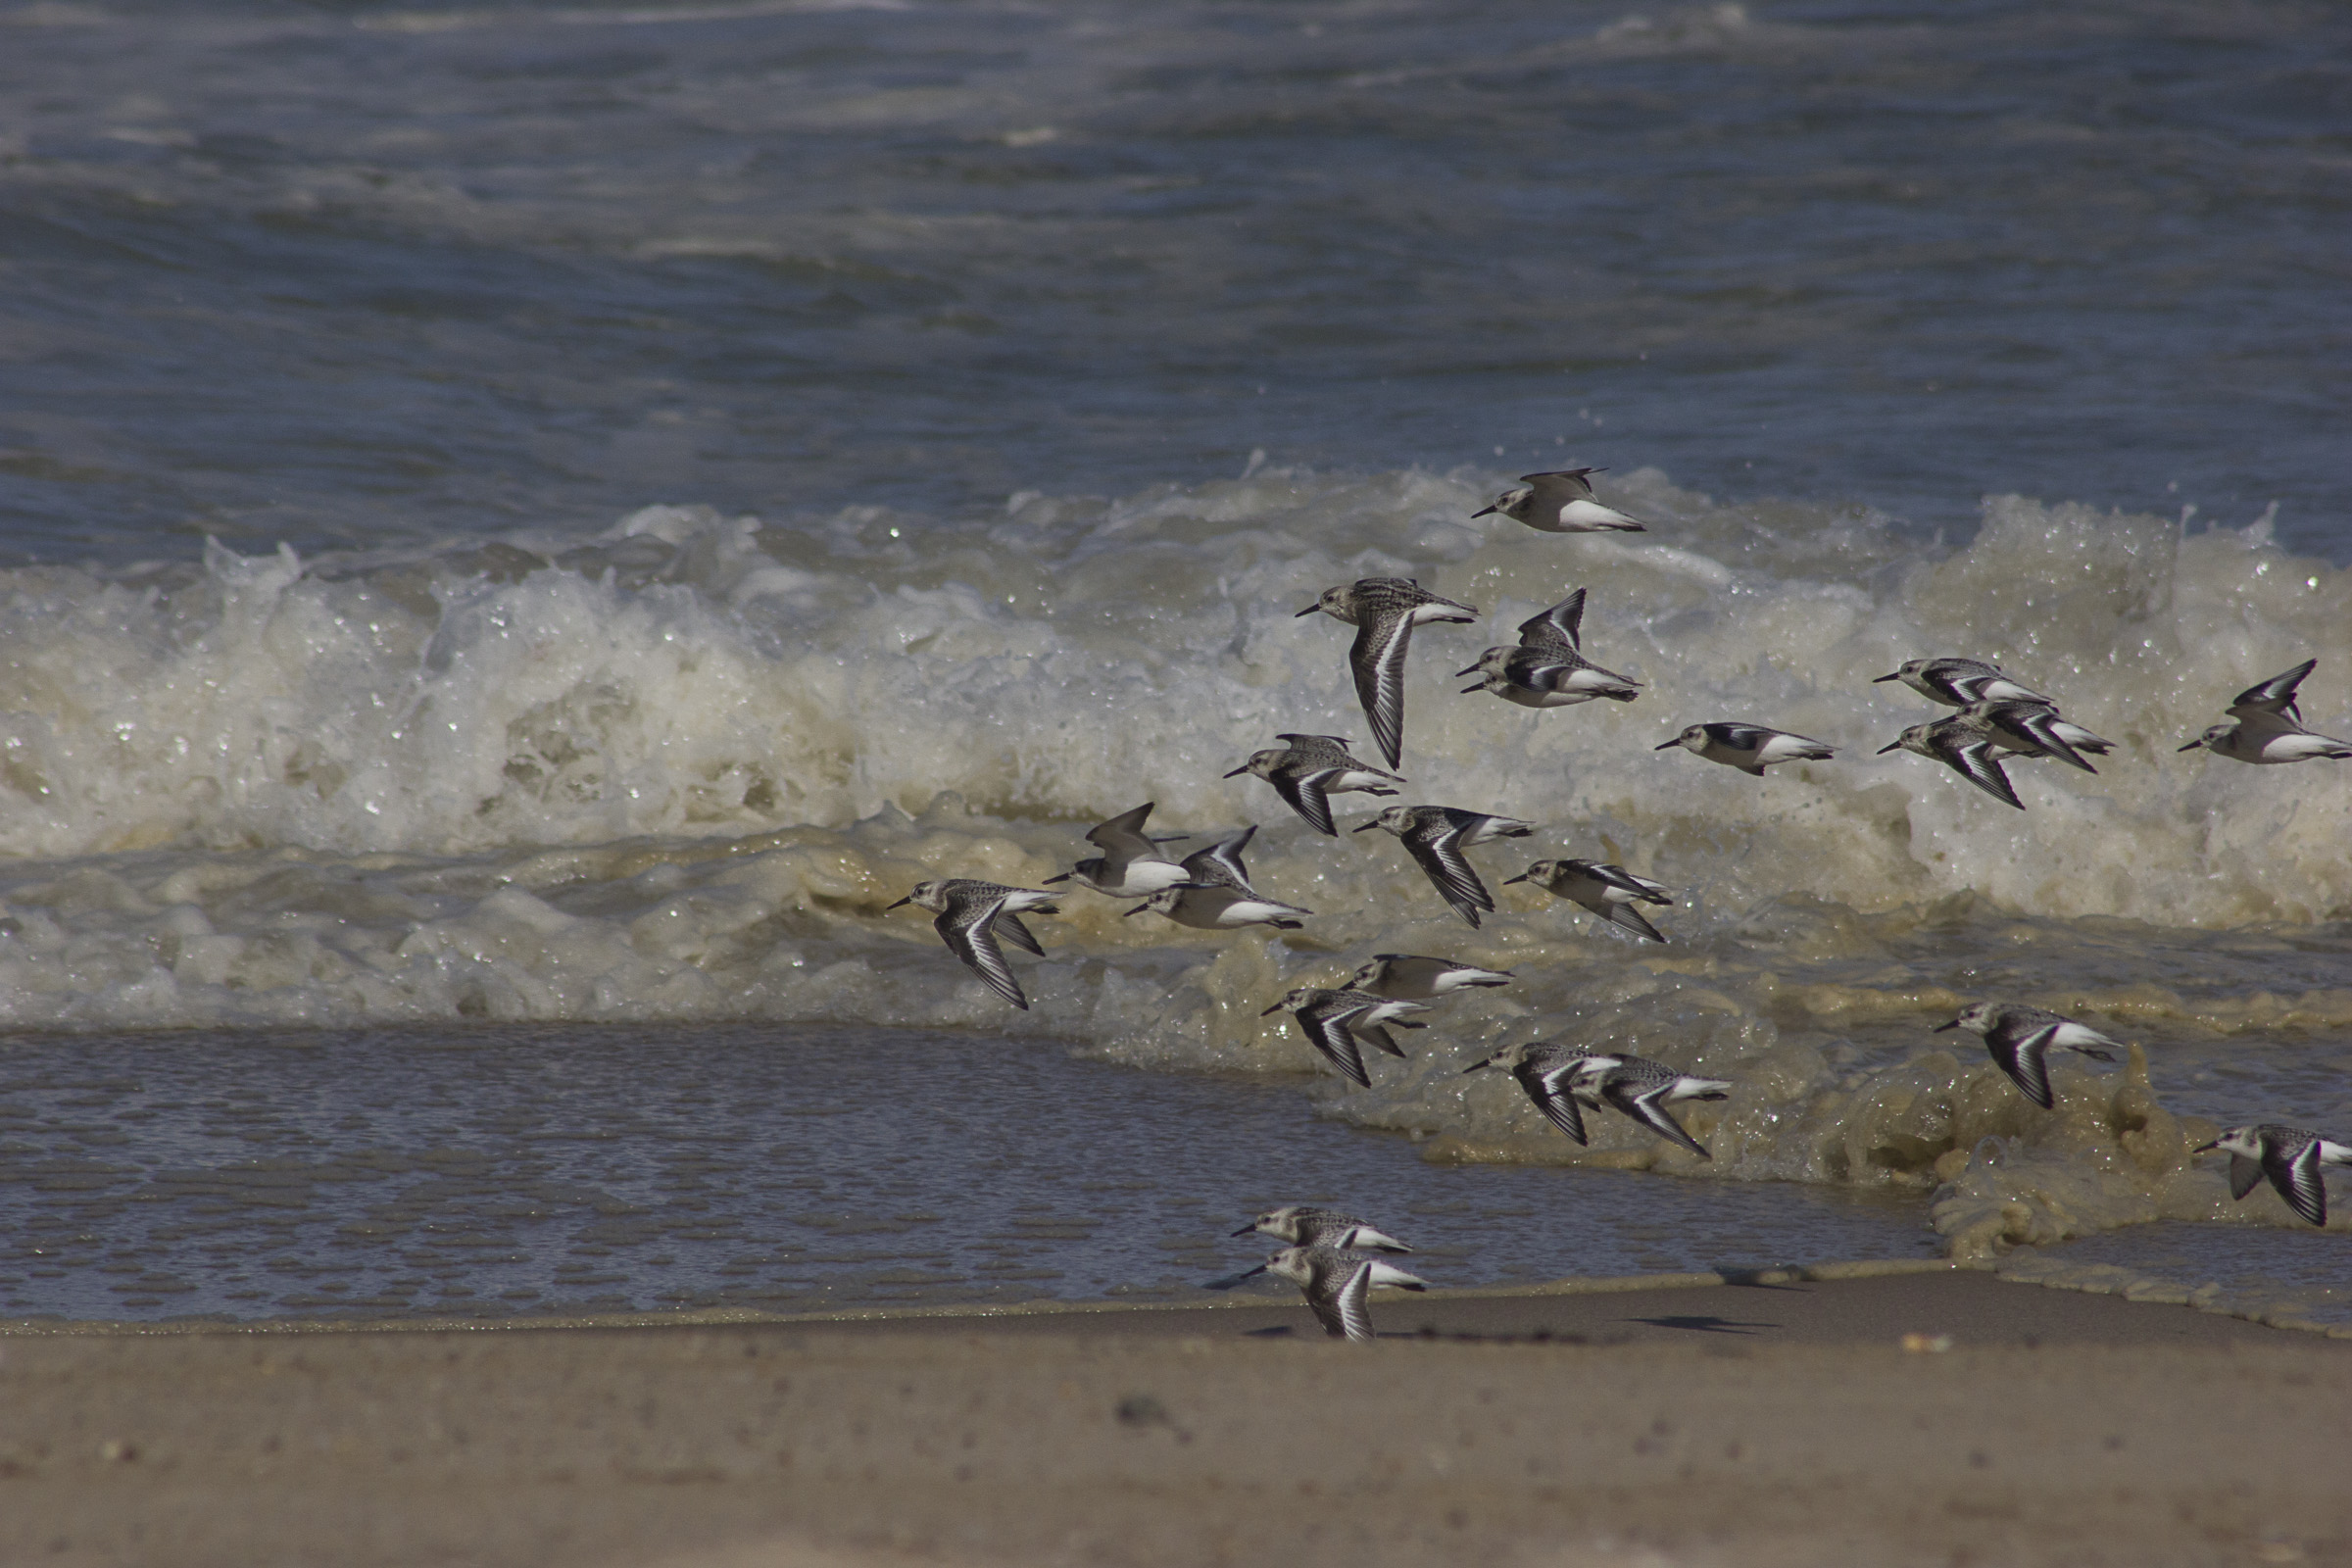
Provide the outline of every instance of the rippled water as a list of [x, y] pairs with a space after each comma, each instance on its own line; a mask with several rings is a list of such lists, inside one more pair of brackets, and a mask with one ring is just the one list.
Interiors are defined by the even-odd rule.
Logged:
[[1227, 1235], [1275, 1203], [1315, 1196], [1375, 1208], [1418, 1247], [1417, 1267], [1450, 1285], [1770, 1264], [1822, 1257], [1933, 1255], [1917, 1205], [1838, 1192], [1647, 1181], [1624, 1173], [1429, 1165], [1404, 1138], [1368, 1138], [1303, 1113], [1296, 1093], [1226, 1078], [1144, 1076], [1029, 1044], [976, 1035], [729, 1027], [685, 1032], [608, 1028], [487, 1028], [452, 1038], [394, 1031], [237, 1036], [176, 1033], [0, 1043], [0, 1315], [459, 1316], [731, 1306], [770, 1311], [1064, 1297], [1179, 1298], [1262, 1257], [1275, 1243]]
[[[2302, 707], [2316, 729], [2352, 732], [2352, 487], [2342, 456], [2350, 27], [2332, 9], [1321, 4], [1285, 5], [15, 6], [0, 24], [0, 1193], [33, 1234], [8, 1311], [310, 1313], [1159, 1291], [1208, 1267], [1228, 1210], [1315, 1193], [1431, 1217], [1456, 1280], [1690, 1265], [1826, 1250], [2136, 1254], [2220, 1282], [2286, 1243], [2286, 1210], [2186, 1155], [2213, 1124], [2268, 1117], [2352, 1128], [2352, 779], [2340, 763], [2254, 769], [2178, 748], [2248, 683], [2316, 657]], [[1472, 933], [1384, 835], [1320, 839], [1234, 765], [1281, 730], [1364, 734], [1319, 589], [1366, 573], [1407, 573], [1483, 614], [1419, 634], [1407, 678], [1406, 797], [1529, 818], [1537, 836], [1473, 854], [1501, 909]], [[1037, 882], [1071, 863], [1087, 824], [1151, 798], [1166, 832], [1260, 825], [1250, 864], [1269, 893], [1317, 911], [1298, 934], [1194, 934], [1078, 892], [1016, 961], [1035, 1010], [1005, 1009], [896, 901], [924, 876]], [[2013, 763], [2023, 814], [1886, 743], [1932, 712], [1882, 673], [1938, 652], [1996, 659], [2118, 746], [2096, 773]], [[1690, 1118], [1716, 1154], [1703, 1166], [1611, 1118], [1580, 1154], [1468, 1060], [1532, 1033], [1632, 1047], [1740, 1086]], [[1332, 1081], [1270, 1002], [1389, 950], [1513, 966], [1514, 987], [1448, 1001], [1365, 1091]], [[1443, 678], [1576, 585], [1591, 654], [1646, 684], [1639, 702], [1530, 714]], [[2140, 1048], [2132, 1063], [2060, 1073], [2060, 1109], [2035, 1111], [1943, 1020], [1987, 997], [2061, 1007]], [[1518, 472], [1590, 462], [1648, 534], [1560, 539], [1474, 514]], [[1661, 948], [1501, 879], [1558, 854], [1615, 859], [1674, 890]], [[1008, 1185], [986, 1139], [881, 1180], [860, 1161], [941, 1118], [929, 1054], [1045, 1150]], [[1753, 779], [1655, 746], [1689, 722], [1752, 718], [1834, 742], [1839, 757]], [[1073, 1220], [1068, 1183], [1134, 1145], [1160, 1205], [1138, 1235]], [[936, 1214], [834, 1247], [808, 1216]], [[2294, 1289], [2328, 1286], [2335, 1229], [2292, 1244]], [[701, 1086], [658, 1110], [636, 1063]], [[728, 1170], [695, 1176], [696, 1139], [725, 1128]]]

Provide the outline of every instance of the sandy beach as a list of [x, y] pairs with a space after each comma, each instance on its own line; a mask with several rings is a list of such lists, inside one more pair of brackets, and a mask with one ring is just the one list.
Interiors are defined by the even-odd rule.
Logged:
[[2339, 1482], [2352, 1421], [2352, 1344], [2199, 1312], [1947, 1272], [1563, 1293], [1468, 1293], [1376, 1299], [1377, 1346], [1329, 1344], [1292, 1302], [691, 1325], [435, 1330], [165, 1330], [20, 1324], [0, 1346], [0, 1561], [66, 1564], [543, 1564], [735, 1568], [789, 1564], [973, 1563], [2160, 1564], [2328, 1562], [2352, 1558], [2352, 1506]]

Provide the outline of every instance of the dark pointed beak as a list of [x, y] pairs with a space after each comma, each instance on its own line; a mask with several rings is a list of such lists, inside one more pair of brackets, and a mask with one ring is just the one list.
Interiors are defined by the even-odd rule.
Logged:
[[1884, 755], [1902, 748], [1902, 744], [1899, 740], [1880, 749], [1877, 755]]
[[886, 912], [912, 903], [912, 896], [911, 894], [886, 906]]
[[[1270, 1016], [1283, 1009], [1286, 1004], [1278, 1003], [1261, 1011], [1260, 1017]], [[1238, 1232], [1234, 1234], [1244, 1234]]]
[[1123, 917], [1128, 917], [1146, 911], [1151, 906], [1147, 903], [1136, 906], [1123, 913]]
[[1883, 683], [1901, 679], [1899, 671], [1874, 678], [1872, 683]]
[[1460, 689], [1459, 694], [1464, 695], [1477, 694], [1487, 689], [1482, 681], [1481, 683]]
[[1478, 662], [1454, 673], [1456, 678], [1479, 672], [1482, 666]]
[[1380, 826], [1378, 817], [1349, 831], [1353, 832], [1361, 832]]
[[1660, 751], [1674, 748], [1681, 745], [1681, 740], [1679, 736], [1674, 739], [1653, 748], [1653, 751]]
[[1044, 879], [1044, 885], [1050, 885], [1069, 880], [1073, 873], [1065, 872]]
[[1296, 612], [1294, 618], [1300, 618], [1316, 612], [1321, 609], [1321, 604], [1317, 603]]
[[1491, 505], [1473, 514], [1473, 519], [1480, 516], [1498, 514], [1499, 508]]
[[1943, 1032], [1960, 1027], [1960, 1020], [1954, 1019], [1944, 1024], [1936, 1026], [1930, 1032]]
[[2192, 1155], [2219, 1150], [2219, 1139], [2190, 1150]]
[[2199, 749], [2204, 744], [2201, 737], [2177, 749], [2181, 753], [2191, 750]]
[[1229, 1234], [1234, 1238], [1249, 1236], [1255, 1231], [1256, 1227], [1253, 1223]]
[[1246, 765], [1230, 771], [1221, 777], [1229, 779], [1247, 774], [1250, 770]]
[[1531, 870], [1510, 878], [1504, 879], [1503, 886], [1528, 881], [1533, 874], [1532, 867]]
[[1493, 1065], [1492, 1058], [1475, 1063], [1464, 1069], [1461, 1075], [1485, 1069]]

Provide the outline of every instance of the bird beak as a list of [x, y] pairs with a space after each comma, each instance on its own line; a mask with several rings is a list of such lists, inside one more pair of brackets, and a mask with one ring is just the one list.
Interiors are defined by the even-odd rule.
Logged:
[[[1260, 1014], [1261, 1018], [1273, 1015], [1274, 1013], [1283, 1009], [1285, 1004], [1278, 1003], [1265, 1009]], [[1237, 1231], [1236, 1235], [1245, 1234]]]
[[1873, 683], [1883, 683], [1900, 679], [1900, 671], [1874, 678]]
[[911, 894], [887, 906], [885, 912], [912, 903], [912, 896]]
[[1475, 663], [1454, 673], [1457, 678], [1481, 671], [1481, 664]]
[[2200, 748], [2204, 744], [2201, 737], [2178, 748], [2179, 752], [2182, 753]]
[[1661, 751], [1681, 745], [1681, 740], [1679, 736], [1652, 749], [1655, 751]]
[[1476, 694], [1486, 690], [1485, 686], [1483, 682], [1459, 690], [1459, 694], [1465, 695]]
[[1351, 830], [1351, 832], [1361, 832], [1380, 826], [1378, 817]]
[[1474, 518], [1498, 513], [1498, 508], [1491, 505], [1473, 514]]
[[1532, 869], [1528, 872], [1524, 872], [1517, 876], [1505, 879], [1502, 885], [1508, 885], [1528, 881], [1533, 874]]
[[2191, 1151], [2192, 1155], [2215, 1151], [2220, 1147], [2218, 1139], [2205, 1145], [2199, 1146]]
[[1877, 755], [1884, 755], [1902, 748], [1899, 740], [1880, 749]]
[[1244, 775], [1250, 771], [1247, 765], [1230, 771], [1221, 777], [1228, 779]]
[[1464, 1069], [1461, 1075], [1486, 1069], [1493, 1064], [1493, 1060], [1490, 1058], [1476, 1063]]
[[1149, 903], [1136, 906], [1123, 913], [1123, 917], [1131, 916], [1146, 911], [1150, 906]]
[[1068, 880], [1073, 873], [1065, 872], [1044, 879], [1045, 886]]
[[1960, 1027], [1960, 1020], [1954, 1019], [1944, 1024], [1936, 1026], [1930, 1032], [1943, 1032]]
[[1307, 615], [1314, 613], [1322, 608], [1319, 602], [1317, 604], [1311, 605], [1300, 611], [1296, 612], [1294, 618], [1301, 618]]
[[1244, 1237], [1252, 1234], [1256, 1229], [1254, 1223], [1244, 1227], [1230, 1234], [1234, 1238]]

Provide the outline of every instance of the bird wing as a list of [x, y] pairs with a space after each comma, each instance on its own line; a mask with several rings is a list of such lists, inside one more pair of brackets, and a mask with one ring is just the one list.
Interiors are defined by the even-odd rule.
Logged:
[[2274, 1187], [2297, 1215], [2317, 1227], [2326, 1227], [2327, 1195], [2320, 1166], [2321, 1141], [2314, 1137], [2291, 1154], [2275, 1144], [2268, 1144], [2262, 1164]]
[[1450, 822], [1435, 834], [1408, 833], [1402, 842], [1446, 902], [1475, 929], [1480, 923], [1480, 911], [1495, 909], [1494, 901], [1462, 854], [1460, 843], [1464, 830]]
[[1930, 742], [1938, 758], [1972, 784], [2016, 808], [2025, 809], [2004, 771], [1991, 754], [1989, 738], [1980, 736], [1956, 744], [1940, 737], [1931, 737]]
[[1633, 904], [1604, 904], [1599, 911], [1605, 919], [1648, 939], [1662, 943], [1667, 941]]
[[1232, 887], [1254, 896], [1241, 855], [1257, 828], [1253, 824], [1187, 857], [1180, 864], [1195, 882], [1209, 887]]
[[1740, 750], [1760, 751], [1768, 741], [1781, 733], [1766, 727], [1735, 722], [1712, 722], [1701, 726], [1710, 738], [1721, 744]]
[[1148, 803], [1099, 824], [1085, 834], [1086, 840], [1103, 850], [1108, 857], [1120, 860], [1152, 857], [1154, 853], [1153, 841], [1144, 834], [1144, 825], [1155, 803]]
[[2000, 709], [1993, 722], [2031, 741], [2045, 753], [2083, 770], [2095, 773], [2095, 769], [2057, 728], [2059, 715], [2056, 710], [2035, 705], [2019, 705]]
[[1581, 650], [1581, 621], [1587, 591], [1579, 587], [1562, 601], [1520, 624], [1517, 629], [1521, 645], [1528, 648], [1550, 647], [1565, 647], [1571, 650]]
[[1564, 1080], [1574, 1073], [1579, 1063], [1573, 1061], [1544, 1070], [1525, 1064], [1513, 1070], [1529, 1096], [1544, 1115], [1579, 1146], [1588, 1146], [1589, 1137], [1583, 1121], [1581, 1107], [1564, 1086]]
[[1988, 1051], [1993, 1060], [2027, 1097], [2045, 1109], [2053, 1108], [2054, 1098], [2048, 1075], [2047, 1054], [2058, 1032], [2058, 1025], [2048, 1025], [2013, 1040], [1997, 1030], [1986, 1038]]
[[1369, 1260], [1358, 1261], [1333, 1291], [1308, 1293], [1308, 1301], [1316, 1316], [1331, 1336], [1344, 1338], [1351, 1342], [1369, 1342], [1376, 1338], [1368, 1316], [1368, 1296], [1373, 1268]]
[[1023, 1010], [1029, 1009], [1025, 995], [1005, 960], [993, 933], [993, 926], [1004, 909], [1002, 896], [976, 911], [976, 917], [958, 923], [956, 909], [953, 906], [935, 920], [935, 927], [951, 951], [982, 977], [1001, 998]]
[[2234, 716], [2245, 717], [2251, 712], [2267, 712], [2279, 715], [2299, 724], [2300, 716], [2297, 707], [2297, 690], [2301, 681], [2317, 666], [2315, 658], [2237, 694], [2228, 710]]
[[1402, 668], [1413, 625], [1408, 612], [1393, 611], [1385, 615], [1369, 616], [1359, 628], [1350, 651], [1350, 667], [1359, 700], [1374, 733], [1375, 740], [1391, 768], [1399, 765], [1403, 715]]
[[1317, 830], [1329, 836], [1338, 836], [1324, 787], [1325, 782], [1345, 770], [1335, 766], [1300, 774], [1276, 770], [1269, 781], [1286, 804]]
[[2265, 1177], [2265, 1165], [2263, 1161], [2232, 1152], [2230, 1156], [2230, 1179], [2233, 1200], [2242, 1200]]
[[[1407, 1054], [1396, 1043], [1384, 1024], [1365, 1024], [1361, 1025], [1347, 1025], [1348, 1032], [1357, 1039], [1370, 1044], [1394, 1056], [1404, 1058]], [[1417, 1025], [1399, 1023], [1397, 1027], [1420, 1027]]]
[[1044, 951], [1033, 935], [1018, 916], [1008, 910], [1000, 909], [992, 921], [992, 932], [1011, 941], [1015, 946], [1037, 956], [1045, 956]]
[[1369, 1076], [1353, 1034], [1344, 1027], [1342, 1020], [1362, 1008], [1354, 1006], [1336, 1013], [1326, 1005], [1310, 1003], [1308, 1006], [1298, 1009], [1294, 1015], [1310, 1044], [1345, 1075], [1360, 1087], [1369, 1088]]
[[1712, 1159], [1707, 1151], [1679, 1124], [1658, 1099], [1674, 1087], [1671, 1079], [1664, 1083], [1650, 1084], [1604, 1081], [1599, 1092], [1611, 1105], [1644, 1125], [1659, 1136], [1686, 1149], [1703, 1158]]
[[1673, 901], [1661, 884], [1635, 875], [1616, 865], [1588, 862], [1584, 868], [1588, 876], [1596, 881], [1632, 894], [1642, 901], [1671, 906]]

